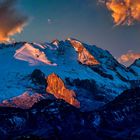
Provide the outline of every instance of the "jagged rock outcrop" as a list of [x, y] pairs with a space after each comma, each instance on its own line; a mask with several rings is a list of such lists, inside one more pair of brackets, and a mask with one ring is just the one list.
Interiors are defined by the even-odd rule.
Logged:
[[35, 93], [31, 95], [30, 94], [29, 92], [26, 92], [21, 95], [13, 98], [12, 98], [8, 100], [4, 100], [0, 105], [2, 107], [12, 107], [24, 109], [28, 109], [30, 108], [36, 103], [45, 98], [40, 94], [36, 93]]
[[90, 52], [84, 47], [82, 43], [81, 43], [76, 40], [74, 40], [68, 39], [73, 47], [74, 47], [78, 54], [78, 61], [82, 63], [83, 64], [93, 66], [91, 65], [96, 65], [100, 64], [95, 58], [91, 53], [90, 55]]
[[67, 89], [64, 83], [61, 78], [60, 78], [54, 73], [50, 74], [47, 78], [47, 86], [46, 91], [49, 93], [53, 94], [56, 98], [65, 100], [67, 102], [72, 105], [76, 107], [80, 107], [80, 103], [79, 102], [76, 98], [76, 95], [74, 91], [72, 90]]

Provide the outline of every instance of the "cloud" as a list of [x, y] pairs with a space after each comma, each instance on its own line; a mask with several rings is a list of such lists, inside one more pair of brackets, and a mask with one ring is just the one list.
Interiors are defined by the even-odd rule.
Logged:
[[140, 22], [140, 0], [99, 0], [100, 3], [104, 3], [108, 9], [110, 11], [111, 11], [112, 16], [115, 24], [118, 25], [129, 25], [127, 26], [131, 25], [136, 21]]
[[22, 33], [20, 32], [22, 31], [24, 26], [27, 24], [28, 18], [28, 17], [24, 15], [18, 10], [17, 10], [16, 6], [16, 2], [18, 1], [15, 0], [0, 0], [0, 42], [9, 42], [13, 39], [10, 37], [18, 33]]
[[129, 51], [125, 54], [124, 54], [118, 58], [118, 61], [122, 63], [128, 63], [126, 62], [131, 63], [137, 59], [140, 58], [140, 53], [134, 53], [131, 51]]

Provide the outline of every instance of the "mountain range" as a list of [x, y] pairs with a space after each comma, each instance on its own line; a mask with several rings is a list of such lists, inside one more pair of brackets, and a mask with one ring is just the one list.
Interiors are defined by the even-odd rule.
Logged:
[[[134, 135], [138, 137], [139, 128], [138, 125], [139, 122], [137, 108], [139, 104], [139, 93], [140, 75], [140, 59], [137, 59], [133, 64], [128, 67], [126, 67], [118, 62], [108, 51], [100, 48], [95, 45], [89, 45], [72, 38], [69, 38], [64, 41], [55, 40], [50, 43], [40, 43], [18, 42], [10, 44], [0, 44], [0, 65], [1, 63], [0, 71], [1, 75], [0, 82], [0, 119], [4, 115], [6, 116], [1, 120], [0, 133], [4, 140], [13, 137], [16, 139], [21, 139], [30, 137], [31, 139], [35, 137], [39, 139], [70, 139], [74, 138], [78, 139], [81, 138], [86, 139], [87, 135], [92, 139], [127, 139], [129, 135], [133, 138]], [[130, 127], [133, 120], [135, 123], [134, 128]], [[20, 131], [17, 137], [16, 131]], [[33, 123], [36, 127], [31, 127]], [[102, 134], [102, 137], [97, 135]], [[71, 125], [69, 122], [71, 119]]]

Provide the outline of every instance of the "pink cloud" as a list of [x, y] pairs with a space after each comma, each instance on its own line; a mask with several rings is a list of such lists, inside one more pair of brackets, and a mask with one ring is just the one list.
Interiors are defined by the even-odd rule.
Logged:
[[140, 58], [140, 53], [134, 53], [131, 51], [129, 51], [125, 54], [121, 55], [118, 59], [119, 62], [121, 63], [132, 62], [139, 58]]

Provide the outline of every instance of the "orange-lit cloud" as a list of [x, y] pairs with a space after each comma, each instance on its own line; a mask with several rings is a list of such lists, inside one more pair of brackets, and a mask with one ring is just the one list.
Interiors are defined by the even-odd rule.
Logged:
[[131, 63], [137, 59], [140, 58], [140, 53], [134, 53], [129, 51], [128, 53], [124, 54], [121, 56], [119, 56], [121, 57], [117, 60], [122, 63], [130, 62]]
[[139, 21], [140, 21], [140, 0], [99, 0], [99, 2], [104, 3], [105, 3], [106, 7], [112, 12], [112, 16], [114, 20], [114, 23], [117, 25], [130, 25], [134, 23], [132, 22]]
[[10, 42], [12, 40], [11, 37], [12, 36], [16, 34], [21, 32], [22, 31], [24, 26], [27, 24], [28, 18], [28, 17], [23, 15], [20, 11], [17, 10], [15, 6], [16, 4], [16, 0], [0, 0], [0, 42]]

